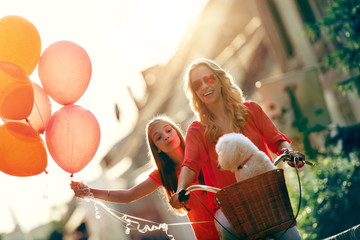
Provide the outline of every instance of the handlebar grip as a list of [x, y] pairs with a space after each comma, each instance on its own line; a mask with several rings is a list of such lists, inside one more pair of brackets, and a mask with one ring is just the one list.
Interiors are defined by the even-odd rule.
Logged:
[[182, 189], [179, 193], [179, 201], [182, 202], [187, 201], [190, 197], [189, 191], [188, 193], [185, 189]]
[[304, 160], [305, 164], [307, 164], [311, 166], [315, 166], [315, 163], [310, 162], [306, 160]]

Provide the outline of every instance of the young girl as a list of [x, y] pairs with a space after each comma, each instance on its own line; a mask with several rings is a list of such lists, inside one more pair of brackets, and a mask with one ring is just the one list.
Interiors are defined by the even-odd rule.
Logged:
[[[177, 126], [169, 119], [165, 117], [156, 117], [147, 124], [146, 131], [148, 147], [152, 157], [154, 159], [157, 169], [152, 172], [146, 180], [128, 190], [104, 190], [89, 188], [95, 198], [118, 203], [128, 203], [141, 198], [153, 192], [162, 185], [169, 199], [176, 191], [178, 182], [178, 177], [184, 157], [185, 145], [184, 137]], [[197, 239], [219, 239], [218, 234], [211, 216], [197, 198], [192, 197], [185, 206], [182, 203], [182, 207], [174, 210], [178, 213], [184, 214], [187, 210], [185, 208], [190, 209], [187, 213], [190, 222], [193, 222], [192, 226]], [[85, 184], [77, 182], [72, 182], [71, 187], [77, 197], [84, 197], [89, 195], [88, 187]], [[205, 193], [197, 195], [201, 200], [206, 203], [208, 198]], [[206, 222], [204, 223], [195, 223], [197, 222]], [[198, 181], [193, 182], [198, 184]]]
[[[284, 147], [291, 150], [290, 141], [276, 127], [257, 103], [250, 101], [246, 101], [240, 88], [234, 82], [230, 75], [213, 61], [206, 59], [198, 59], [192, 63], [188, 69], [186, 76], [186, 92], [194, 112], [198, 117], [199, 121], [195, 121], [189, 126], [186, 136], [186, 146], [185, 155], [182, 169], [180, 173], [177, 193], [172, 196], [170, 203], [174, 208], [182, 207], [181, 203], [178, 199], [178, 193], [181, 189], [185, 189], [190, 186], [196, 175], [202, 170], [204, 174], [205, 185], [216, 187], [221, 189], [236, 182], [234, 174], [228, 171], [224, 171], [217, 168], [217, 155], [215, 150], [215, 146], [219, 137], [226, 133], [235, 132], [242, 133], [250, 139], [259, 149], [263, 151], [271, 158], [269, 150], [275, 153], [280, 153]], [[285, 233], [282, 239], [301, 239], [295, 226]], [[217, 204], [215, 202], [213, 194], [209, 194], [209, 202], [212, 206], [211, 210], [213, 214], [219, 213]], [[226, 239], [227, 232], [220, 228], [219, 232], [223, 240]]]

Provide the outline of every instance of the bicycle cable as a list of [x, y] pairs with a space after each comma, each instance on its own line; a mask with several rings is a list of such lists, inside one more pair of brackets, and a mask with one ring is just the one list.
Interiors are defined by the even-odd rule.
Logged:
[[236, 235], [229, 230], [222, 224], [220, 222], [210, 211], [201, 200], [193, 191], [189, 190], [189, 192], [195, 196], [200, 202], [211, 216], [215, 219], [217, 223], [229, 233], [233, 236], [237, 238], [239, 238]]
[[297, 175], [299, 187], [299, 202], [297, 212], [292, 222], [291, 223], [283, 233], [277, 238], [276, 239], [280, 240], [282, 236], [283, 238], [283, 236], [291, 227], [295, 222], [298, 216], [300, 210], [301, 204], [301, 198], [302, 200], [301, 194], [302, 196], [301, 183], [300, 178], [298, 170], [296, 163], [296, 158], [293, 158], [295, 168]]

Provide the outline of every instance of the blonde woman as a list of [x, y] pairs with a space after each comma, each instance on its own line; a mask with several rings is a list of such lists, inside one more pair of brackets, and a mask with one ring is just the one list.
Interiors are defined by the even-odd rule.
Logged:
[[[95, 198], [118, 203], [128, 203], [141, 198], [153, 192], [158, 188], [162, 186], [164, 189], [168, 198], [176, 192], [178, 181], [178, 175], [180, 171], [184, 156], [185, 147], [185, 143], [183, 135], [180, 130], [174, 122], [165, 116], [161, 116], [153, 119], [148, 123], [146, 129], [147, 141], [150, 154], [155, 162], [157, 169], [152, 172], [146, 180], [128, 190], [105, 190], [89, 188], [82, 183], [76, 182], [71, 182], [71, 187], [77, 197], [86, 197], [92, 194]], [[174, 209], [175, 212], [182, 214], [186, 213], [192, 225], [196, 238], [202, 240], [219, 239], [214, 223], [211, 216], [201, 204], [198, 199], [194, 198], [186, 204], [186, 208], [182, 203], [182, 207]], [[197, 195], [205, 204], [208, 199], [205, 193]], [[193, 183], [198, 183], [197, 178]]]
[[[283, 148], [291, 149], [290, 140], [279, 131], [257, 103], [250, 101], [246, 101], [240, 88], [234, 84], [232, 77], [224, 70], [214, 62], [208, 59], [198, 59], [191, 64], [187, 71], [185, 82], [185, 89], [192, 108], [199, 120], [192, 123], [187, 130], [186, 141], [187, 146], [181, 172], [179, 178], [177, 193], [172, 196], [170, 203], [175, 209], [183, 206], [178, 199], [178, 193], [181, 189], [185, 189], [190, 186], [196, 176], [202, 170], [204, 174], [205, 185], [221, 188], [225, 187], [236, 182], [234, 174], [228, 171], [224, 171], [217, 168], [217, 156], [215, 148], [218, 138], [224, 134], [234, 132], [242, 133], [250, 139], [259, 149], [263, 151], [271, 158], [269, 150], [275, 153], [280, 153]], [[296, 228], [296, 227], [286, 232], [282, 239], [301, 239]], [[208, 193], [212, 213], [216, 214], [218, 207], [214, 200], [214, 194]], [[219, 227], [219, 233], [222, 239], [230, 239], [233, 237]]]

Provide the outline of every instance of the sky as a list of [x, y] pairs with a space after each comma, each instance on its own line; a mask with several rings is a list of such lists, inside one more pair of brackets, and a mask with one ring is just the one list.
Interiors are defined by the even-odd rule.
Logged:
[[[144, 83], [140, 72], [156, 64], [164, 64], [173, 56], [181, 40], [186, 28], [196, 17], [209, 0], [60, 0], [0, 0], [0, 18], [10, 15], [17, 15], [25, 18], [35, 26], [40, 35], [42, 46], [42, 52], [50, 45], [58, 41], [66, 40], [71, 41], [83, 47], [88, 54], [92, 64], [92, 76], [88, 87], [80, 99], [75, 103], [91, 111], [99, 122], [101, 133], [100, 145], [94, 157], [87, 166], [78, 173], [74, 175], [74, 179], [86, 182], [94, 180], [102, 174], [99, 162], [112, 146], [131, 131], [137, 118], [136, 108], [126, 89], [130, 87], [136, 97], [141, 97], [144, 91]], [[67, 211], [66, 204], [74, 196], [70, 188], [70, 174], [61, 169], [48, 155], [47, 174], [43, 173], [36, 176], [26, 177], [15, 177], [0, 172], [1, 197], [0, 202], [0, 234], [14, 231], [16, 221], [23, 232], [27, 232], [36, 227], [52, 220], [58, 220]], [[41, 85], [36, 68], [29, 78], [33, 81]], [[116, 103], [120, 107], [121, 121], [116, 120], [114, 108]], [[51, 100], [53, 114], [63, 106]]]

